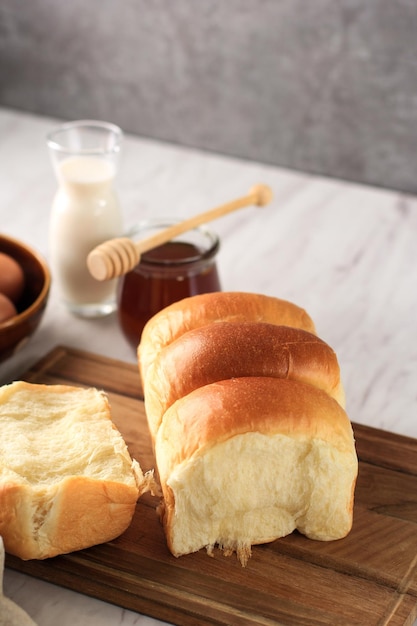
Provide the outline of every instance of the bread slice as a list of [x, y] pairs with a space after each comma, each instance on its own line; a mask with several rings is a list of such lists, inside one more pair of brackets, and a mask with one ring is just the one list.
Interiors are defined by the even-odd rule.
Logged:
[[304, 309], [288, 301], [267, 295], [241, 292], [217, 292], [193, 296], [184, 299], [165, 308], [150, 319], [143, 330], [137, 353], [141, 378], [144, 383], [148, 367], [162, 349], [187, 331], [218, 321], [237, 322], [264, 322], [304, 329], [315, 334], [315, 327], [313, 321]]
[[109, 403], [105, 393], [93, 388], [87, 389], [62, 385], [39, 385], [18, 381], [0, 388], [0, 533], [3, 537], [6, 551], [23, 559], [42, 559], [77, 550], [114, 539], [130, 525], [138, 497], [149, 488], [149, 477], [143, 475], [139, 463], [131, 458], [123, 438], [112, 422]]
[[145, 407], [151, 435], [155, 437], [165, 411], [177, 400], [197, 388], [214, 382], [238, 377], [265, 376], [301, 380], [324, 390], [344, 407], [345, 397], [340, 377], [340, 370], [335, 352], [329, 345], [312, 333], [296, 328], [259, 322], [219, 322], [188, 331], [164, 348], [148, 367], [145, 384]]
[[298, 381], [264, 377], [248, 377], [221, 381], [198, 388], [172, 405], [166, 412], [156, 437], [155, 450], [164, 500], [162, 517], [169, 548], [176, 557], [205, 547], [210, 551], [217, 544], [227, 553], [236, 551], [241, 563], [245, 566], [253, 545], [272, 541], [297, 529], [310, 538], [323, 541], [339, 539], [348, 534], [352, 525], [354, 491], [358, 466], [351, 424], [343, 408], [324, 391]]

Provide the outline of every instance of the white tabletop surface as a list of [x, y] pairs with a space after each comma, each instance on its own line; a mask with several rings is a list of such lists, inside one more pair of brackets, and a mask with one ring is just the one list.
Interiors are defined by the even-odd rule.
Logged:
[[[245, 194], [254, 183], [267, 182], [274, 191], [274, 201], [265, 208], [248, 207], [211, 224], [223, 241], [217, 262], [224, 290], [257, 292], [288, 299], [305, 308], [314, 320], [319, 335], [337, 351], [347, 397], [347, 412], [353, 421], [417, 438], [417, 198], [397, 192], [367, 187], [155, 142], [127, 135], [117, 182], [126, 228], [143, 218], [161, 216], [184, 218]], [[45, 143], [45, 134], [57, 125], [58, 121], [0, 108], [0, 232], [25, 240], [48, 259], [48, 227], [51, 203], [56, 185]], [[22, 350], [0, 366], [0, 384], [11, 381], [59, 343], [135, 363], [135, 355], [119, 329], [116, 314], [102, 320], [84, 320], [71, 316], [61, 303], [53, 283], [48, 307], [40, 328]], [[4, 585], [5, 594], [23, 607], [40, 626], [118, 626], [161, 624], [157, 621], [6, 569]]]

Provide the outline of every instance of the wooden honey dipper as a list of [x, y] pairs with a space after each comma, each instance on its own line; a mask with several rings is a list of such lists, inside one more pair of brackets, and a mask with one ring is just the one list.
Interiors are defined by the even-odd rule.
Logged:
[[225, 204], [202, 213], [171, 226], [143, 240], [136, 242], [127, 237], [108, 240], [92, 250], [87, 257], [87, 266], [91, 275], [99, 281], [109, 280], [127, 273], [137, 265], [143, 253], [167, 242], [181, 234], [236, 210], [251, 205], [264, 206], [272, 200], [272, 190], [264, 184], [258, 184], [251, 188], [248, 194]]

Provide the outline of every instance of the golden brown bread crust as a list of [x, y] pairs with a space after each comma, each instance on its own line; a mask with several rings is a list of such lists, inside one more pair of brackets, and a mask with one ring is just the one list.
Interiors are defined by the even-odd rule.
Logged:
[[353, 438], [351, 423], [344, 409], [324, 392], [314, 387], [297, 381], [266, 377], [245, 377], [221, 381], [199, 388], [179, 400], [166, 412], [158, 434], [158, 453], [160, 477], [162, 481], [179, 464], [191, 459], [194, 454], [203, 455], [207, 448], [232, 437], [249, 432], [261, 432], [265, 434], [281, 434], [293, 437], [319, 438], [330, 443], [337, 448], [351, 453]]
[[[43, 559], [70, 552], [108, 541], [120, 535], [130, 525], [139, 495], [137, 487], [114, 483], [100, 482], [89, 478], [72, 476], [49, 488], [46, 502], [41, 488], [35, 490], [27, 486], [12, 484], [0, 485], [1, 518], [0, 533], [4, 538], [7, 552], [15, 555], [24, 560], [33, 559]], [[40, 519], [47, 510], [47, 516], [39, 532], [35, 533], [33, 523], [38, 515]]]
[[153, 317], [144, 328], [138, 348], [139, 368], [143, 383], [149, 365], [160, 351], [181, 335], [188, 331], [217, 321], [240, 322], [262, 322], [299, 328], [315, 333], [315, 327], [312, 320], [305, 310], [288, 301], [261, 294], [238, 292], [214, 292], [216, 293], [203, 294], [184, 299], [167, 307]]
[[151, 434], [154, 438], [165, 411], [177, 400], [197, 388], [214, 382], [236, 377], [261, 376], [284, 378], [303, 381], [322, 389], [344, 406], [344, 394], [340, 379], [340, 371], [336, 355], [332, 348], [315, 335], [301, 329], [264, 323], [250, 322], [217, 322], [190, 331], [182, 335], [162, 350], [147, 370], [145, 404]]
[[161, 484], [164, 496], [163, 520], [168, 546], [175, 556], [218, 544], [230, 551], [236, 551], [242, 564], [246, 563], [252, 545], [273, 540], [297, 529], [309, 537], [325, 541], [344, 537], [351, 530], [353, 510], [353, 496], [357, 473], [357, 461], [351, 425], [345, 412], [336, 401], [320, 390], [300, 382], [271, 378], [250, 377], [223, 381], [199, 388], [175, 403], [166, 413], [157, 435], [156, 448]]

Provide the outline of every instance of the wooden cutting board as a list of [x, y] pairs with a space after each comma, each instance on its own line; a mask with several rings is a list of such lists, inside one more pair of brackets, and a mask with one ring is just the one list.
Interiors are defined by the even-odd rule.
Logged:
[[[296, 533], [266, 545], [256, 546], [246, 568], [242, 568], [234, 557], [225, 557], [217, 550], [212, 559], [203, 551], [176, 559], [167, 550], [164, 535], [156, 514], [157, 499], [147, 494], [139, 501], [134, 519], [128, 531], [115, 541], [78, 552], [44, 561], [24, 562], [8, 554], [6, 566], [45, 580], [150, 616], [183, 626], [221, 625], [352, 626], [411, 625], [417, 616], [417, 440], [354, 424], [360, 466], [357, 487], [353, 530], [346, 539], [327, 543], [312, 541]], [[35, 382], [76, 384], [102, 388], [109, 394], [114, 420], [126, 440], [132, 455], [139, 460], [143, 470], [154, 468], [154, 462], [141, 395], [138, 371], [135, 366], [65, 347], [57, 347], [21, 378]]]

